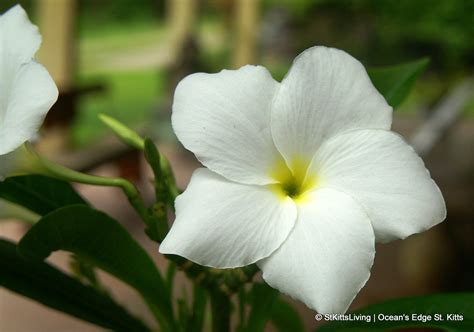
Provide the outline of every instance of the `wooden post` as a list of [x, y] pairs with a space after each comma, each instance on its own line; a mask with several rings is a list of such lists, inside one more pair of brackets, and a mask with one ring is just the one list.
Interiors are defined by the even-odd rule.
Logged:
[[177, 84], [182, 78], [194, 72], [198, 71], [199, 67], [199, 47], [196, 40], [196, 34], [194, 29], [197, 21], [199, 9], [199, 0], [167, 0], [167, 19], [169, 43], [171, 51], [170, 61], [167, 67], [167, 81], [166, 102], [163, 104], [165, 109], [171, 110], [172, 98]]
[[182, 47], [193, 33], [193, 29], [197, 18], [198, 0], [168, 0], [167, 5], [168, 28], [170, 33], [169, 34], [172, 39], [172, 43], [174, 55], [182, 49]]
[[256, 59], [256, 50], [259, 26], [258, 25], [259, 0], [236, 0], [235, 5], [235, 13], [236, 31], [235, 48], [233, 62], [233, 67], [238, 68], [247, 64], [254, 63]]
[[75, 28], [75, 15], [77, 4], [77, 0], [37, 0], [36, 5], [38, 17], [38, 25], [43, 38], [43, 43], [37, 55], [39, 61], [46, 67], [56, 83], [61, 93], [70, 91], [74, 87], [75, 61], [75, 36], [74, 32]]

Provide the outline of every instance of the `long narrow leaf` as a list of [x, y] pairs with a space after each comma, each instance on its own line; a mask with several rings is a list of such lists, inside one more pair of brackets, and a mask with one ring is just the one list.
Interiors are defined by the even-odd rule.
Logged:
[[280, 296], [275, 302], [273, 306], [270, 318], [273, 324], [279, 332], [284, 332], [288, 331], [297, 332], [304, 332], [304, 327], [300, 316], [293, 306], [287, 302]]
[[189, 323], [189, 326], [193, 331], [198, 332], [202, 331], [204, 326], [206, 306], [207, 302], [207, 293], [199, 284], [193, 284], [193, 297], [192, 312]]
[[10, 177], [0, 182], [0, 197], [11, 202], [22, 206], [40, 215], [44, 215], [66, 205], [79, 204], [87, 205], [86, 201], [80, 196], [68, 182], [40, 175], [27, 175], [23, 176], [18, 176]]
[[17, 246], [13, 243], [0, 238], [0, 285], [17, 293], [35, 300], [47, 306], [108, 329], [119, 331], [150, 331], [141, 321], [134, 317], [110, 298], [91, 287], [86, 286], [46, 263], [38, 261], [28, 261], [17, 253]]
[[407, 96], [411, 90], [419, 76], [425, 71], [429, 63], [429, 58], [424, 58], [419, 60], [394, 66], [368, 69], [368, 73], [374, 85], [385, 98], [392, 107], [396, 107], [400, 105]]
[[73, 205], [61, 208], [45, 216], [36, 224], [31, 229], [23, 238], [19, 244], [20, 253], [28, 257], [39, 259], [45, 259], [53, 252], [57, 250], [65, 250], [71, 252], [120, 279], [134, 288], [140, 293], [162, 325], [163, 329], [167, 330], [172, 329], [173, 323], [172, 319], [173, 315], [168, 290], [160, 273], [151, 259], [143, 249], [118, 222], [106, 214], [83, 205]]
[[254, 332], [263, 332], [266, 325], [272, 315], [273, 306], [277, 300], [279, 295], [278, 291], [270, 287], [266, 284], [262, 283], [255, 283], [252, 288], [249, 299], [251, 307], [247, 324], [245, 331]]

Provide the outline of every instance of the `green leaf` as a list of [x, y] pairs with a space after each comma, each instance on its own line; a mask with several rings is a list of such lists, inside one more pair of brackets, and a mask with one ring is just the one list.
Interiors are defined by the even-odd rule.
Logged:
[[17, 293], [35, 300], [47, 306], [111, 330], [120, 331], [150, 331], [141, 321], [134, 317], [110, 298], [90, 287], [86, 286], [46, 263], [38, 261], [28, 261], [18, 254], [17, 247], [14, 243], [0, 239], [0, 285]]
[[195, 332], [199, 332], [203, 330], [204, 325], [205, 315], [207, 300], [207, 293], [204, 288], [203, 288], [198, 284], [193, 284], [193, 297], [192, 312], [188, 326], [191, 330]]
[[229, 296], [216, 289], [209, 289], [209, 296], [211, 312], [211, 317], [212, 321], [211, 330], [214, 331], [230, 331], [230, 320], [232, 305]]
[[[451, 293], [447, 294], [438, 294], [426, 296], [412, 297], [392, 300], [372, 305], [354, 312], [354, 314], [363, 315], [369, 315], [371, 318], [371, 322], [359, 321], [332, 321], [322, 326], [316, 331], [337, 331], [353, 329], [389, 329], [415, 327], [432, 328], [436, 328], [460, 331], [470, 331], [474, 330], [474, 293]], [[414, 320], [412, 314], [419, 315], [419, 314], [432, 316], [431, 321], [425, 322]], [[381, 320], [377, 317], [381, 314], [401, 317], [402, 321]], [[462, 315], [463, 321], [450, 320], [455, 314]], [[441, 315], [439, 320], [436, 320], [436, 315]]]
[[0, 183], [0, 197], [13, 203], [18, 204], [40, 215], [44, 215], [66, 205], [77, 204], [87, 205], [87, 203], [74, 189], [68, 182], [41, 175], [28, 175], [24, 176], [16, 176], [7, 178]]
[[263, 283], [255, 283], [252, 288], [249, 295], [250, 307], [251, 308], [247, 324], [245, 331], [249, 331], [256, 332], [262, 331], [263, 332], [266, 325], [272, 315], [273, 307], [279, 296], [279, 292], [276, 290]]
[[247, 303], [247, 291], [245, 286], [239, 288], [237, 296], [238, 296], [238, 310], [239, 324], [237, 328], [237, 332], [238, 331], [243, 327], [246, 320], [246, 314], [245, 307]]
[[419, 60], [394, 66], [368, 69], [368, 73], [373, 83], [378, 90], [385, 98], [390, 105], [395, 108], [401, 104], [411, 90], [419, 76], [427, 69], [429, 62], [429, 58], [424, 58]]
[[296, 332], [300, 332], [304, 331], [304, 327], [301, 318], [298, 313], [293, 306], [284, 300], [280, 296], [275, 302], [272, 309], [270, 318], [273, 324], [279, 332], [284, 332], [289, 331]]
[[[173, 293], [174, 284], [174, 280], [176, 273], [176, 265], [174, 262], [170, 261], [168, 261], [168, 266], [167, 268], [165, 280], [167, 289], [169, 290], [170, 295], [174, 294]], [[170, 300], [171, 302], [171, 297]]]
[[23, 238], [19, 244], [20, 253], [28, 257], [39, 259], [45, 259], [55, 250], [65, 250], [73, 253], [83, 259], [117, 277], [134, 288], [140, 293], [162, 325], [163, 330], [169, 330], [172, 326], [172, 310], [168, 292], [160, 273], [153, 262], [144, 250], [116, 220], [101, 212], [82, 205], [74, 205], [61, 208], [45, 216], [36, 224], [31, 229]]
[[189, 329], [187, 325], [189, 321], [189, 310], [187, 304], [187, 297], [183, 297], [185, 298], [179, 298], [177, 301], [178, 322], [178, 323], [182, 331], [189, 331]]
[[[264, 331], [267, 323], [271, 321], [276, 330], [283, 332], [289, 331], [296, 332], [301, 332], [305, 330], [300, 317], [296, 310], [288, 303], [280, 297], [280, 293], [266, 284], [262, 283], [255, 283], [252, 287], [250, 291], [246, 292], [242, 289], [239, 293], [239, 302], [241, 306], [240, 310], [241, 324], [236, 331], [246, 331], [253, 332]], [[250, 310], [248, 321], [244, 323], [245, 318], [243, 305], [244, 301], [248, 303], [251, 309]]]

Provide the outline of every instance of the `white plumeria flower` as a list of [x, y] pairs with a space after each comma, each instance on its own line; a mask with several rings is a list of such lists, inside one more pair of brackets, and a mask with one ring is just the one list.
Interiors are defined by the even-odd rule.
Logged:
[[27, 141], [35, 137], [47, 113], [58, 97], [58, 91], [54, 82], [45, 68], [34, 60], [34, 56], [41, 43], [41, 37], [36, 26], [31, 23], [22, 7], [17, 5], [0, 16], [0, 156], [11, 152]]
[[415, 152], [399, 135], [391, 131], [392, 109], [372, 84], [362, 64], [343, 51], [324, 47], [312, 47], [298, 56], [289, 72], [281, 83], [276, 82], [265, 68], [260, 66], [247, 66], [214, 74], [199, 73], [188, 76], [177, 86], [173, 106], [172, 125], [179, 139], [207, 168], [195, 170], [187, 190], [176, 199], [176, 220], [160, 248], [160, 253], [180, 255], [200, 264], [220, 268], [236, 268], [256, 262], [263, 272], [263, 278], [271, 286], [303, 302], [309, 307], [323, 313], [343, 313], [369, 278], [374, 257], [376, 241], [385, 242], [423, 231], [444, 220], [446, 213], [445, 204], [441, 193]]

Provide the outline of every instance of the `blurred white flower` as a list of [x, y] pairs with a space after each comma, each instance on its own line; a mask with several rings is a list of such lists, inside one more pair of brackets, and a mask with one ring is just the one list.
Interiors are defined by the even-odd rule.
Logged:
[[369, 278], [375, 252], [375, 241], [385, 242], [423, 231], [444, 220], [446, 211], [442, 194], [431, 178], [422, 161], [397, 133], [391, 132], [392, 110], [372, 84], [362, 64], [342, 50], [314, 46], [297, 57], [290, 71], [281, 83], [276, 82], [265, 68], [258, 66], [246, 66], [234, 71], [225, 70], [216, 74], [199, 73], [188, 76], [177, 86], [173, 107], [172, 124], [178, 138], [207, 167], [196, 170], [187, 189], [176, 201], [176, 219], [168, 235], [161, 245], [160, 253], [180, 255], [200, 264], [220, 268], [236, 268], [256, 262], [263, 272], [263, 277], [267, 283], [322, 313], [343, 313]]
[[22, 7], [17, 5], [0, 16], [0, 162], [4, 162], [1, 156], [7, 154], [35, 136], [47, 113], [58, 97], [58, 91], [54, 82], [45, 68], [34, 60], [34, 56], [41, 43], [41, 37], [36, 26], [31, 23]]

